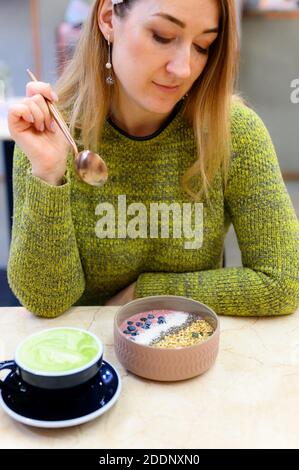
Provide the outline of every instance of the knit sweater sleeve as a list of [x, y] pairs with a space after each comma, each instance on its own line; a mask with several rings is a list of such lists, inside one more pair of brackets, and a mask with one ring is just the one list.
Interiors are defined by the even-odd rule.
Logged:
[[14, 151], [13, 168], [13, 196], [14, 202], [12, 234], [7, 273], [10, 287], [23, 306], [37, 316], [48, 317], [56, 317], [68, 309], [81, 295], [84, 290], [85, 284], [84, 276], [76, 241], [75, 232], [72, 220], [70, 198], [70, 182], [68, 170], [65, 175], [63, 185], [55, 187], [49, 184], [31, 174], [31, 164], [23, 152], [16, 146]]
[[291, 201], [283, 180], [273, 143], [263, 122], [255, 112], [243, 105], [237, 105], [232, 115], [233, 156], [231, 160], [228, 184], [225, 195], [225, 207], [233, 224], [242, 256], [242, 267], [232, 267], [195, 272], [179, 273], [142, 273], [138, 278], [135, 293], [136, 298], [150, 295], [169, 294], [191, 297], [212, 307], [218, 314], [248, 316], [280, 315], [293, 313], [299, 305], [299, 224]]

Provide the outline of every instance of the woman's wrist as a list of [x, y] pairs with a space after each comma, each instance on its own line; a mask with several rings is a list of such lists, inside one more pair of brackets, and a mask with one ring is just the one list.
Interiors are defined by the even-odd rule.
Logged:
[[64, 180], [64, 176], [52, 174], [48, 172], [46, 173], [44, 173], [40, 171], [32, 169], [32, 175], [39, 178], [40, 179], [53, 186], [60, 186], [62, 185]]

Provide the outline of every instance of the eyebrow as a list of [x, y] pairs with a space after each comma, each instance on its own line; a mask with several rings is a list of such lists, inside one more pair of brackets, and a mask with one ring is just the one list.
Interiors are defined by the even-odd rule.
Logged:
[[[185, 23], [178, 19], [168, 14], [164, 13], [157, 13], [150, 16], [159, 16], [172, 22], [184, 29], [188, 26]], [[202, 35], [203, 34], [214, 33], [218, 33], [220, 28], [216, 27], [203, 31]]]

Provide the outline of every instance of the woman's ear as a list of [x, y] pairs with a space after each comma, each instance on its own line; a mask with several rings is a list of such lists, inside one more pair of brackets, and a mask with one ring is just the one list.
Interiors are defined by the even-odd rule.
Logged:
[[97, 17], [98, 25], [105, 38], [108, 39], [109, 34], [111, 39], [112, 38], [113, 28], [112, 20], [113, 14], [113, 5], [111, 0], [104, 0], [100, 1], [97, 13]]

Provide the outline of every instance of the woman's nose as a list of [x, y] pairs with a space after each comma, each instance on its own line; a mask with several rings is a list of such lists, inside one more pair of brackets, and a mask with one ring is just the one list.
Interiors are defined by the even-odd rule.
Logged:
[[191, 73], [191, 67], [190, 60], [191, 62], [190, 52], [190, 48], [189, 50], [185, 49], [180, 49], [177, 53], [173, 59], [168, 62], [167, 67], [167, 71], [177, 77], [181, 79], [185, 79], [190, 77]]

